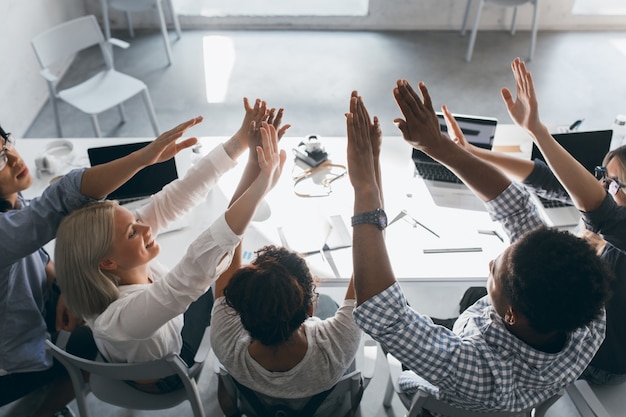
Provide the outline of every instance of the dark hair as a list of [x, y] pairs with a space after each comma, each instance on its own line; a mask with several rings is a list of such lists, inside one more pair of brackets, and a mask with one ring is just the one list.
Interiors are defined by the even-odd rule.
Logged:
[[286, 248], [267, 245], [256, 252], [256, 257], [251, 264], [240, 269], [235, 273], [224, 290], [225, 302], [239, 314], [243, 326], [250, 334], [252, 338], [267, 346], [276, 346], [286, 342], [308, 317], [308, 311], [315, 298], [315, 283], [305, 260], [298, 254]]
[[8, 134], [0, 125], [0, 137], [1, 137], [6, 140], [8, 140]]
[[586, 241], [568, 232], [546, 227], [541, 227], [526, 234], [512, 246], [506, 267], [507, 273], [503, 280], [503, 288], [513, 307], [517, 308], [528, 320], [531, 327], [538, 332], [545, 333], [556, 331], [569, 332], [587, 324], [600, 315], [603, 306], [609, 295], [609, 282], [613, 277], [611, 270]]

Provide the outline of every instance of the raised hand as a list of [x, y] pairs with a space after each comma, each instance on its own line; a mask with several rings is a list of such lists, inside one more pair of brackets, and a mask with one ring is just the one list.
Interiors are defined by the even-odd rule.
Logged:
[[148, 145], [138, 151], [137, 154], [140, 158], [141, 164], [146, 166], [165, 161], [172, 158], [179, 152], [184, 149], [195, 145], [198, 141], [196, 137], [188, 138], [180, 142], [175, 142], [190, 128], [203, 121], [203, 116], [198, 116], [180, 124], [172, 129], [163, 133]]
[[262, 138], [262, 146], [256, 146], [256, 152], [260, 171], [259, 178], [264, 178], [267, 180], [268, 190], [274, 187], [278, 181], [282, 172], [283, 167], [286, 160], [286, 152], [278, 148], [278, 133], [275, 126], [266, 122], [262, 122], [260, 129], [260, 133]]
[[464, 135], [461, 129], [451, 113], [450, 113], [446, 105], [442, 105], [442, 111], [447, 128], [448, 135], [455, 143], [471, 152], [473, 147], [467, 140]]
[[[361, 116], [363, 121], [369, 124], [369, 128], [370, 130], [369, 134], [372, 145], [372, 150], [375, 157], [379, 157], [382, 144], [382, 133], [378, 119], [375, 115], [372, 123], [368, 112], [361, 98], [361, 104], [359, 107], [363, 113]], [[353, 90], [351, 97], [359, 98], [358, 92]]]
[[374, 133], [374, 140], [372, 140], [372, 125], [361, 98], [356, 92], [353, 92], [350, 99], [350, 112], [346, 114], [347, 122], [347, 151], [348, 171], [351, 182], [356, 192], [370, 189], [374, 186], [378, 194], [378, 189], [376, 177], [375, 165], [373, 145], [380, 147], [380, 142]]
[[[275, 108], [271, 108], [264, 113], [263, 117], [252, 120], [248, 127], [247, 138], [248, 136], [248, 145], [250, 150], [254, 150], [258, 146], [262, 145], [262, 138], [260, 129], [263, 121], [269, 125], [273, 126], [277, 133], [277, 139], [280, 140], [291, 126], [288, 124], [281, 127], [282, 120], [284, 111], [281, 107], [277, 112]], [[249, 156], [254, 159], [256, 156], [256, 152], [250, 152]]]
[[511, 64], [516, 83], [516, 98], [514, 99], [512, 93], [506, 88], [502, 88], [501, 94], [511, 117], [516, 124], [528, 130], [532, 131], [540, 127], [541, 123], [538, 112], [538, 104], [531, 73], [526, 68], [524, 62], [517, 58]]
[[394, 97], [400, 109], [404, 116], [404, 119], [398, 118], [394, 119], [404, 138], [413, 147], [424, 151], [433, 157], [435, 157], [443, 139], [448, 140], [446, 136], [442, 137], [438, 119], [433, 108], [431, 99], [424, 83], [420, 82], [418, 86], [424, 100], [416, 93], [406, 80], [399, 80], [393, 91]]

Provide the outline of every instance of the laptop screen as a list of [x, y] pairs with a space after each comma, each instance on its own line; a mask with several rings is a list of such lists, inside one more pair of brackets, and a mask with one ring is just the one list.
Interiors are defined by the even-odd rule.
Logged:
[[[178, 176], [175, 160], [176, 159], [172, 158], [166, 161], [149, 166], [141, 170], [128, 181], [110, 194], [108, 198], [113, 200], [125, 201], [149, 196], [158, 192], [166, 185], [179, 177]], [[88, 153], [90, 164], [93, 166], [109, 162], [127, 155], [149, 144], [151, 142], [135, 143], [89, 148]]]
[[[454, 117], [469, 143], [478, 147], [491, 150], [493, 144], [497, 122], [496, 118], [477, 116], [453, 114]], [[413, 152], [412, 157], [414, 161], [436, 162], [423, 152], [413, 148]], [[447, 133], [447, 128], [442, 112], [436, 112], [439, 121], [441, 132]]]
[[[591, 173], [594, 174], [594, 168], [602, 163], [604, 157], [609, 150], [612, 137], [612, 130], [603, 130], [599, 131], [577, 132], [554, 134], [552, 135], [560, 145], [567, 151]], [[533, 143], [531, 155], [531, 160], [539, 159], [545, 162], [545, 159], [536, 145]]]

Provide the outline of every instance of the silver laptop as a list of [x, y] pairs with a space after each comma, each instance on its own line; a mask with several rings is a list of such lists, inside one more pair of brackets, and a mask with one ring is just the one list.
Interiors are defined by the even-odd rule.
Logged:
[[[172, 158], [166, 161], [146, 167], [138, 172], [128, 181], [110, 194], [107, 199], [116, 200], [128, 210], [133, 211], [146, 204], [150, 201], [150, 196], [158, 192], [166, 185], [178, 178], [178, 174], [175, 159]], [[87, 151], [91, 167], [115, 160], [125, 156], [149, 144], [151, 142], [139, 142], [133, 143], [105, 146], [89, 148]], [[161, 230], [160, 233], [164, 233], [180, 229], [188, 225], [187, 219], [180, 219], [170, 224], [165, 230]]]
[[[612, 130], [602, 130], [600, 131], [579, 132], [552, 134], [556, 141], [587, 169], [590, 173], [594, 174], [594, 168], [602, 163], [603, 158], [609, 150], [612, 137]], [[566, 228], [572, 228], [579, 224], [581, 217], [577, 208], [572, 205], [561, 201], [547, 200], [532, 193], [531, 194], [544, 221], [550, 226]], [[536, 145], [533, 144], [531, 156], [531, 160], [539, 159], [545, 162], [545, 159]]]
[[[436, 205], [444, 207], [448, 207], [482, 211], [486, 210], [482, 201], [450, 170], [421, 151], [413, 149], [412, 158], [415, 165], [415, 175], [423, 179]], [[493, 144], [497, 122], [496, 118], [478, 116], [454, 114], [455, 119], [469, 143], [485, 149], [491, 150]], [[438, 112], [437, 114], [442, 132], [447, 132], [447, 127], [442, 113]]]

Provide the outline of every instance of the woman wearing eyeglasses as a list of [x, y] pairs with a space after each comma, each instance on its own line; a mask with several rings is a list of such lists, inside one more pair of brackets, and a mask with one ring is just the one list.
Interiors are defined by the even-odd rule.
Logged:
[[448, 128], [456, 142], [470, 150], [474, 155], [491, 162], [515, 180], [522, 182], [543, 197], [572, 203], [580, 210], [585, 229], [581, 232], [597, 249], [601, 257], [610, 265], [616, 277], [612, 284], [612, 297], [606, 304], [607, 326], [606, 337], [591, 363], [581, 377], [595, 384], [618, 384], [626, 380], [626, 292], [626, 184], [626, 147], [622, 146], [607, 153], [601, 167], [596, 168], [595, 177], [562, 148], [550, 134], [548, 128], [541, 122], [538, 112], [538, 105], [531, 74], [519, 58], [511, 63], [516, 82], [516, 97], [506, 88], [502, 88], [502, 95], [512, 120], [527, 131], [546, 159], [548, 165], [538, 160], [530, 161], [495, 152], [475, 148], [468, 144], [450, 112], [444, 107], [444, 114]]
[[[46, 395], [32, 416], [52, 416], [61, 410], [73, 397], [71, 383], [62, 365], [56, 362], [45, 348], [45, 340], [61, 329], [71, 331], [79, 322], [65, 306], [62, 296], [55, 295], [55, 266], [43, 246], [54, 239], [59, 225], [64, 216], [88, 203], [101, 199], [124, 183], [142, 168], [171, 158], [181, 150], [196, 144], [197, 138], [190, 138], [177, 143], [186, 130], [203, 120], [200, 116], [183, 123], [160, 136], [146, 147], [124, 158], [91, 168], [73, 170], [45, 189], [41, 196], [26, 202], [21, 193], [30, 187], [33, 181], [31, 173], [18, 152], [14, 137], [0, 128], [0, 230], [2, 234], [0, 247], [0, 406], [10, 403], [41, 387], [47, 387]], [[68, 349], [75, 339], [70, 337]]]

